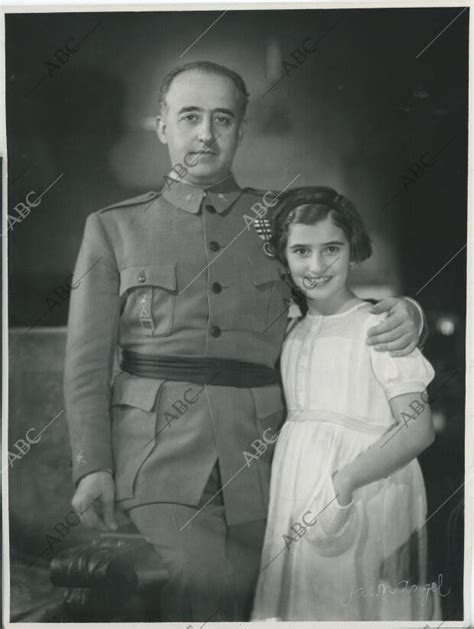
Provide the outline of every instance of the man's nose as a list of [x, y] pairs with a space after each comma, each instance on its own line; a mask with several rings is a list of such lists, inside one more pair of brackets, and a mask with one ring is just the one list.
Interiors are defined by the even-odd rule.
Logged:
[[198, 132], [198, 139], [205, 144], [208, 145], [211, 143], [214, 138], [214, 132], [212, 120], [205, 117], [201, 122]]

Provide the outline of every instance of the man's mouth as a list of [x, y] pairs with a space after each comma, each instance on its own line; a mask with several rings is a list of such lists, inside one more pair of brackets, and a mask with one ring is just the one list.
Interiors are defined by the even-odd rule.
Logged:
[[215, 151], [201, 150], [199, 151], [193, 151], [188, 154], [195, 155], [216, 155]]
[[303, 285], [306, 289], [312, 289], [321, 287], [326, 285], [332, 278], [329, 276], [304, 276], [302, 281]]

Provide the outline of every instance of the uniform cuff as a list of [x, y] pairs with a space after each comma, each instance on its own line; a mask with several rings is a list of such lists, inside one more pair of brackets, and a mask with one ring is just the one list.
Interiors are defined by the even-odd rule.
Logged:
[[420, 314], [421, 323], [420, 324], [418, 334], [421, 339], [425, 325], [425, 320], [424, 311], [416, 300], [408, 296], [404, 296], [404, 299], [411, 302], [417, 309]]

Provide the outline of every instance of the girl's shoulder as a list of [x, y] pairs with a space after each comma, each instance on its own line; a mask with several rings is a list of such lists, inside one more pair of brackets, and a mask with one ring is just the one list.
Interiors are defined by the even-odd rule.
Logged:
[[381, 323], [385, 320], [387, 314], [373, 314], [371, 311], [375, 302], [364, 301], [360, 306], [354, 310], [350, 323], [355, 336], [366, 335], [368, 329]]
[[323, 337], [338, 337], [356, 339], [366, 335], [366, 330], [384, 319], [379, 315], [372, 315], [370, 311], [373, 304], [369, 302], [361, 301], [347, 311], [333, 315], [325, 316], [313, 316], [308, 314], [292, 318], [287, 327], [286, 334], [286, 338], [298, 339], [301, 336], [306, 336], [307, 333], [313, 331], [315, 335]]
[[346, 311], [328, 318], [326, 328], [329, 333], [340, 334], [345, 337], [357, 338], [365, 334], [366, 330], [379, 322], [378, 315], [372, 315], [371, 310], [373, 303], [361, 300], [360, 302], [355, 304], [353, 307]]

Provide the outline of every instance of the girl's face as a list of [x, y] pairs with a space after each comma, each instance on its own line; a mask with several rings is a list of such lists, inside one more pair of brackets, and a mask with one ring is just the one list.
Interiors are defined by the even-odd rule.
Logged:
[[290, 224], [286, 253], [289, 268], [294, 282], [297, 286], [306, 296], [310, 310], [312, 301], [316, 307], [326, 301], [328, 305], [335, 308], [341, 305], [350, 293], [347, 287], [350, 259], [350, 246], [342, 229], [335, 225], [329, 215], [327, 218], [313, 225], [295, 224]]

